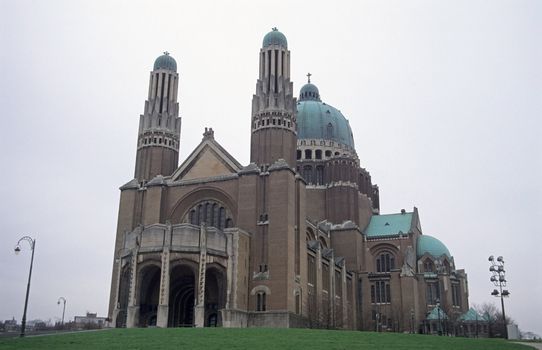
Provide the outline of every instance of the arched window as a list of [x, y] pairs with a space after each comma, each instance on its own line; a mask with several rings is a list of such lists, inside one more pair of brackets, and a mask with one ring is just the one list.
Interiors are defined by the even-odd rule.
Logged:
[[315, 153], [315, 159], [322, 159], [322, 150], [316, 150]]
[[427, 258], [424, 262], [423, 267], [424, 265], [424, 272], [434, 272], [435, 270], [434, 264], [430, 258]]
[[313, 229], [307, 228], [306, 235], [306, 240], [307, 242], [312, 241], [314, 241], [316, 239], [314, 234], [312, 230]]
[[297, 150], [297, 160], [300, 160], [302, 155], [302, 154], [301, 150]]
[[376, 271], [379, 272], [389, 272], [393, 269], [395, 268], [395, 261], [393, 254], [388, 252], [384, 252], [380, 254], [379, 254], [376, 260]]
[[319, 240], [321, 244], [322, 248], [328, 248], [328, 247], [327, 243], [323, 237], [319, 237]]
[[264, 292], [258, 292], [256, 295], [257, 299], [256, 302], [256, 311], [266, 311], [266, 293]]
[[324, 183], [323, 178], [324, 169], [323, 166], [317, 166], [316, 169], [316, 183], [317, 185], [321, 185]]
[[442, 264], [443, 268], [443, 269], [445, 273], [449, 274], [451, 269], [450, 270], [450, 265], [448, 261], [446, 260], [444, 260], [443, 265]]
[[312, 150], [308, 149], [306, 150], [305, 151], [305, 159], [312, 159]]
[[187, 222], [193, 225], [200, 225], [205, 222], [206, 225], [220, 229], [231, 227], [233, 227], [233, 223], [231, 215], [225, 207], [221, 203], [211, 200], [207, 200], [196, 205], [191, 209], [188, 212], [182, 222]]
[[312, 167], [310, 166], [305, 166], [303, 169], [303, 176], [306, 182], [310, 184], [311, 182], [312, 184]]
[[195, 209], [192, 209], [189, 214], [189, 222], [194, 225], [196, 225], [197, 224], [197, 220], [196, 213]]

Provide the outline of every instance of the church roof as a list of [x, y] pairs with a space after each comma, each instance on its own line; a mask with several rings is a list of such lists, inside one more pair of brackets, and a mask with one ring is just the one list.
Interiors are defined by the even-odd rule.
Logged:
[[223, 177], [227, 175], [238, 174], [244, 167], [214, 139], [214, 131], [206, 128], [203, 140], [188, 157], [175, 171], [171, 177], [173, 181], [197, 179]]
[[458, 319], [460, 321], [466, 322], [475, 321], [489, 321], [489, 315], [487, 315], [483, 316], [479, 314], [472, 308], [471, 307], [468, 311], [461, 315]]
[[438, 306], [435, 306], [429, 314], [428, 313], [427, 320], [444, 320], [448, 319], [448, 317], [446, 313]]
[[392, 236], [402, 233], [406, 234], [411, 231], [412, 224], [413, 212], [406, 213], [389, 214], [385, 215], [376, 215], [372, 216], [368, 226], [367, 227], [364, 232], [369, 238]]
[[332, 106], [320, 101], [318, 96], [318, 99], [309, 100], [305, 99], [300, 100], [297, 105], [297, 125], [298, 139], [324, 139], [334, 141], [354, 148], [354, 143], [352, 131], [348, 121], [340, 111]]
[[419, 259], [422, 256], [427, 253], [435, 257], [439, 257], [445, 255], [451, 258], [451, 254], [445, 245], [438, 239], [428, 235], [421, 235], [417, 241], [417, 255]]

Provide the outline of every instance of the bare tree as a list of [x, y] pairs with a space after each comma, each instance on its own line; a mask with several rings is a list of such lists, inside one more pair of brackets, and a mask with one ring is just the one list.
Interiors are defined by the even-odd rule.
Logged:
[[[502, 337], [506, 334], [503, 328], [503, 318], [502, 313], [498, 306], [490, 302], [485, 302], [481, 304], [473, 304], [473, 307], [477, 313], [481, 315], [483, 319], [488, 321], [489, 337]], [[507, 316], [506, 319], [506, 324], [516, 324], [516, 322], [511, 318]]]

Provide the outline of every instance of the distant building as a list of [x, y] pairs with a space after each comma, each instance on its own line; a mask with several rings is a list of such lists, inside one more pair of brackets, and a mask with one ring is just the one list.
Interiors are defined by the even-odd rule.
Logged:
[[13, 331], [17, 331], [19, 328], [19, 327], [15, 318], [12, 318], [12, 320], [5, 320], [4, 323], [4, 330], [7, 332]]
[[74, 318], [74, 322], [78, 325], [86, 325], [90, 324], [95, 325], [102, 327], [104, 326], [106, 322], [106, 318], [104, 317], [97, 317], [97, 313], [91, 313], [87, 312], [85, 316], [75, 316]]
[[[244, 118], [224, 106], [224, 118], [231, 118], [231, 125], [248, 123], [251, 127], [250, 164], [243, 166], [216, 141], [212, 128], [206, 129], [201, 142], [179, 167], [178, 163], [181, 123], [177, 99], [179, 78], [176, 60], [167, 53], [157, 58], [150, 74], [148, 96], [139, 124], [134, 177], [121, 187], [120, 202], [108, 317], [116, 327], [179, 327], [183, 326], [264, 327], [308, 327], [389, 331], [434, 332], [440, 321], [454, 322], [469, 309], [467, 274], [459, 268], [446, 246], [436, 238], [423, 233], [418, 209], [381, 215], [378, 188], [358, 156], [350, 123], [340, 110], [323, 101], [318, 88], [309, 81], [301, 87], [297, 100], [290, 76], [290, 54], [286, 37], [275, 28], [264, 39], [258, 55], [259, 73], [252, 101], [252, 114]], [[213, 96], [219, 93], [210, 81], [206, 103], [213, 103]], [[228, 70], [228, 61], [217, 54], [216, 64]], [[359, 130], [365, 133], [379, 132], [385, 135], [386, 130]], [[441, 226], [453, 225], [454, 217]], [[435, 202], [446, 200], [435, 194]], [[407, 186], [409, 179], [397, 179]], [[398, 142], [387, 138], [381, 142]]]
[[490, 329], [490, 324], [492, 321], [491, 317], [487, 314], [481, 316], [474, 308], [470, 308], [467, 312], [460, 316], [456, 325], [457, 328], [455, 334], [460, 336], [473, 337], [489, 337]]

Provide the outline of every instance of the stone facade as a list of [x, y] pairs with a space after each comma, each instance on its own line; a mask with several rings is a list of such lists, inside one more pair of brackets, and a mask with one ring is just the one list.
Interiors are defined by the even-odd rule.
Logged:
[[110, 298], [109, 317], [115, 327], [179, 327], [183, 326], [264, 327], [308, 327], [370, 330], [423, 331], [429, 313], [438, 305], [452, 318], [468, 310], [468, 290], [466, 275], [463, 270], [456, 270], [454, 260], [438, 240], [424, 242], [417, 210], [380, 216], [378, 186], [374, 185], [368, 171], [362, 168], [354, 146], [352, 132], [345, 117], [321, 101], [316, 87], [309, 83], [302, 88], [299, 101], [295, 99], [290, 75], [290, 52], [283, 34], [274, 30], [265, 36], [259, 59], [259, 75], [252, 100], [250, 165], [243, 166], [215, 141], [213, 129], [206, 129], [202, 141], [182, 164], [178, 166], [181, 122], [177, 100], [178, 75], [176, 62], [167, 53], [157, 59], [150, 76], [149, 95], [140, 123], [134, 178], [120, 188], [121, 192]]

